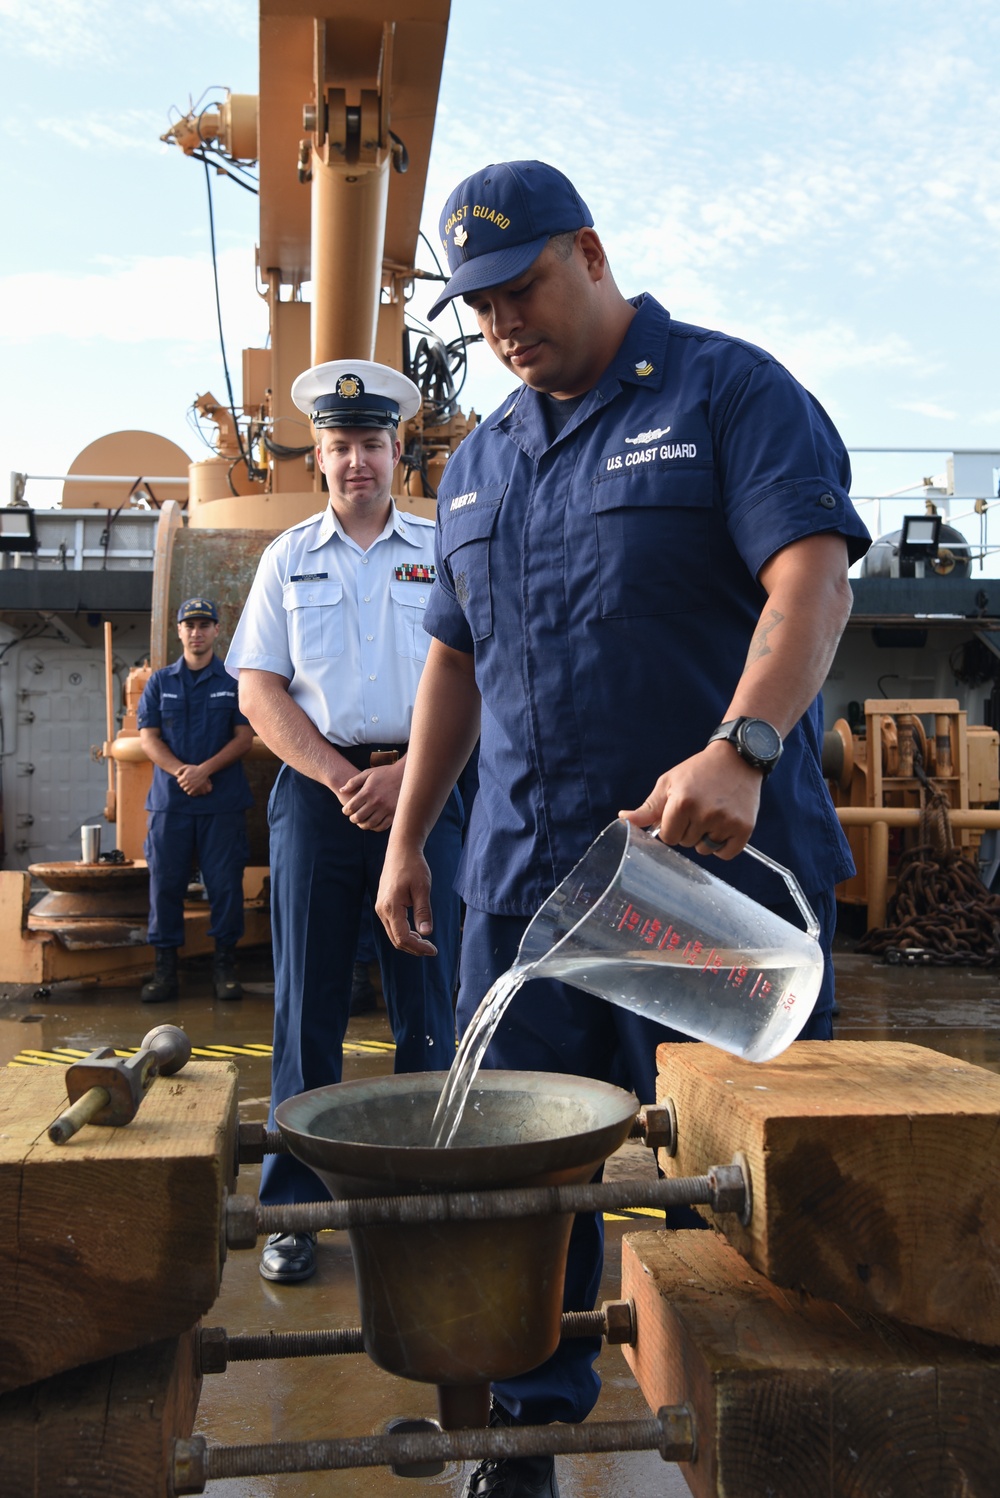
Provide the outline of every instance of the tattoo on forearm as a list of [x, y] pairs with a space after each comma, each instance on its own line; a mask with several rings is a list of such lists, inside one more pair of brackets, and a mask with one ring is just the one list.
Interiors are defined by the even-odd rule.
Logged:
[[771, 652], [771, 648], [768, 642], [768, 636], [784, 619], [784, 615], [776, 609], [772, 608], [760, 621], [751, 640], [747, 659], [749, 663], [760, 659]]

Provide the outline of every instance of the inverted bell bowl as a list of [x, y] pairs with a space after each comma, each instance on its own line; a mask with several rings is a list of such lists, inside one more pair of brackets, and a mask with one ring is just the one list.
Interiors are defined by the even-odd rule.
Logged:
[[[453, 1146], [440, 1149], [429, 1146], [431, 1123], [446, 1073], [403, 1074], [342, 1083], [289, 1098], [276, 1109], [275, 1119], [292, 1153], [315, 1171], [335, 1198], [584, 1183], [628, 1136], [638, 1105], [634, 1095], [592, 1079], [544, 1073], [487, 1071], [477, 1075]], [[566, 1256], [573, 1214], [490, 1222], [436, 1222], [351, 1228], [350, 1232], [366, 1352], [378, 1365], [403, 1377], [445, 1385], [481, 1384], [527, 1371], [546, 1360], [559, 1343]]]

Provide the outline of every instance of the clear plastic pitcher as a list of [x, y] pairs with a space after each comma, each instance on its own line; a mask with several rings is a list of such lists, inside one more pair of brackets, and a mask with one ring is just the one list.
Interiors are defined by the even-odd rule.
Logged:
[[818, 941], [819, 925], [792, 873], [751, 847], [744, 849], [783, 877], [809, 928], [801, 931], [641, 829], [617, 820], [602, 831], [578, 864], [542, 905], [525, 932], [514, 969], [531, 968], [530, 977], [554, 977], [752, 1061], [767, 1061], [789, 1046], [810, 1016], [821, 985], [824, 961]]

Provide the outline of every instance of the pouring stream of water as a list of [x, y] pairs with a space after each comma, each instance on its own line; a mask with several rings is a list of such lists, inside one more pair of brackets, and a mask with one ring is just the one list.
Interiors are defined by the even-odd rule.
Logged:
[[531, 974], [534, 964], [522, 968], [515, 965], [497, 979], [483, 999], [463, 1037], [441, 1093], [431, 1125], [431, 1147], [446, 1147], [451, 1144], [460, 1123], [469, 1092], [490, 1041], [509, 1003]]
[[473, 1081], [508, 1004], [530, 977], [553, 977], [700, 1040], [756, 1062], [773, 1058], [797, 1036], [812, 1010], [822, 979], [823, 955], [817, 941], [820, 926], [792, 873], [748, 844], [744, 851], [783, 877], [807, 926], [805, 933], [673, 852], [652, 836], [619, 821], [606, 828], [536, 914], [525, 933], [515, 963], [496, 980], [480, 1004], [462, 1040], [440, 1096], [431, 1127], [431, 1146], [446, 1147], [454, 1140]]

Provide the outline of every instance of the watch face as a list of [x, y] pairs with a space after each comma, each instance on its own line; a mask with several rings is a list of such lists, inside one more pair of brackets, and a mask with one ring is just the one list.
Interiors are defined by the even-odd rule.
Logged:
[[775, 760], [780, 753], [782, 747], [780, 737], [775, 729], [765, 721], [756, 719], [748, 719], [742, 727], [742, 737], [745, 748], [755, 759], [766, 762]]

